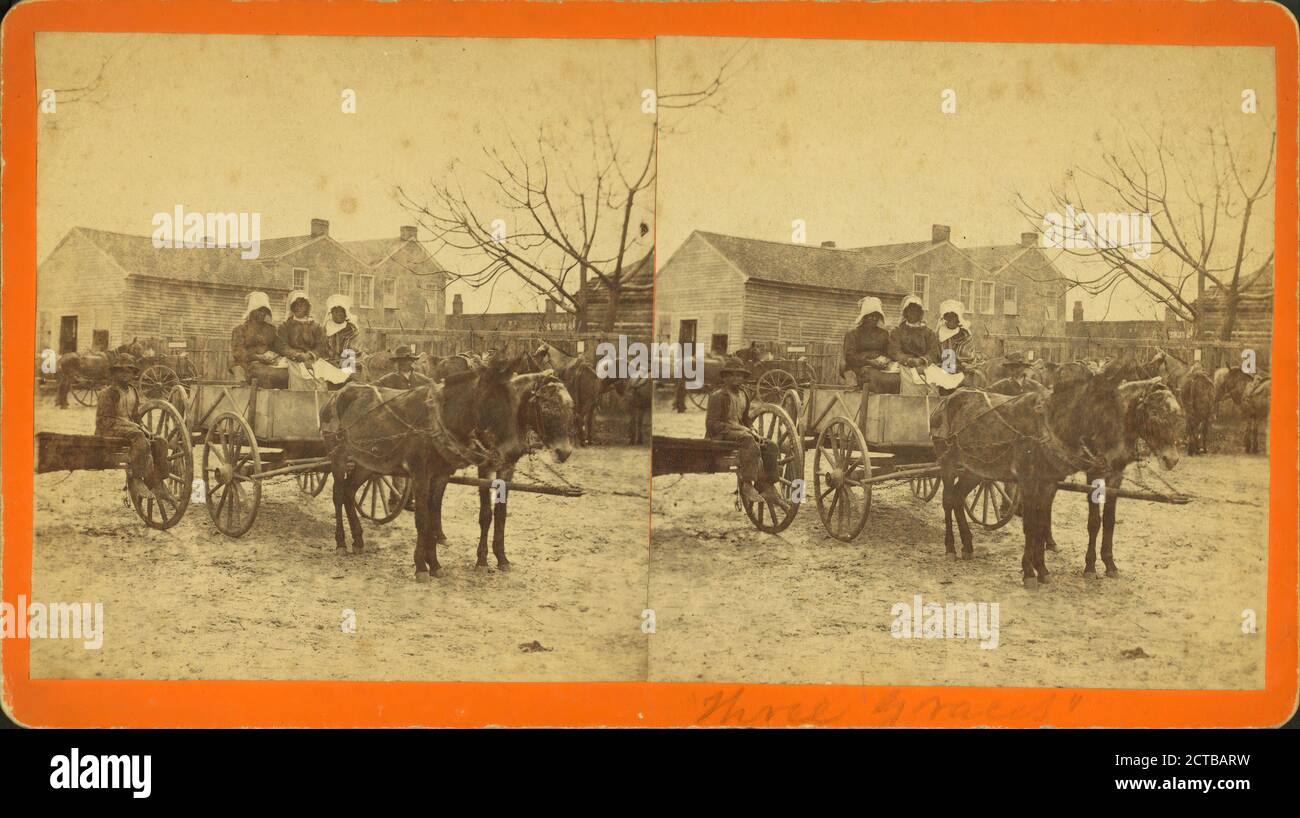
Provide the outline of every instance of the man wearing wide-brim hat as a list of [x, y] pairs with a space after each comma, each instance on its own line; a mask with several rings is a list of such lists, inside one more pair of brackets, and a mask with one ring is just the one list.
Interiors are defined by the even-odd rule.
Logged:
[[790, 509], [790, 503], [777, 492], [775, 485], [778, 475], [779, 451], [775, 443], [762, 437], [750, 427], [750, 400], [742, 385], [752, 373], [739, 359], [731, 358], [720, 369], [724, 385], [709, 394], [706, 417], [706, 438], [733, 441], [741, 444], [736, 453], [738, 486], [742, 497], [753, 503], [766, 502], [784, 511]]
[[163, 482], [170, 466], [166, 441], [158, 438], [152, 438], [131, 416], [130, 385], [139, 372], [139, 367], [133, 356], [121, 352], [108, 369], [110, 383], [98, 394], [96, 414], [95, 435], [103, 437], [121, 438], [128, 441], [127, 468], [127, 484], [140, 496], [169, 502], [175, 505], [176, 501]]
[[885, 316], [880, 298], [868, 296], [860, 300], [855, 325], [844, 337], [841, 373], [850, 372], [854, 374], [859, 384], [864, 385], [872, 392], [896, 394], [899, 390], [899, 368], [889, 355], [890, 334], [883, 326]]
[[431, 379], [424, 375], [414, 370], [414, 364], [421, 355], [408, 345], [399, 345], [395, 350], [390, 358], [397, 370], [385, 375], [376, 382], [377, 386], [395, 389], [410, 389], [431, 383]]
[[252, 292], [247, 296], [243, 322], [235, 327], [231, 335], [230, 347], [231, 363], [242, 367], [249, 383], [255, 381], [264, 388], [285, 388], [289, 385], [287, 363], [283, 356], [282, 343], [276, 328], [271, 322], [272, 314], [269, 297], [263, 292]]
[[1012, 352], [1007, 354], [1001, 363], [1001, 367], [1006, 376], [987, 387], [987, 391], [1013, 396], [1019, 395], [1032, 391], [1041, 391], [1046, 388], [1043, 384], [1028, 375], [1032, 364], [1021, 352]]

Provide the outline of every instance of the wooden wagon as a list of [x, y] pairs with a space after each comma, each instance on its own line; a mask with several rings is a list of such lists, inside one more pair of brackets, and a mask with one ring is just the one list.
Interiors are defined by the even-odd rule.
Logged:
[[[330, 459], [320, 432], [319, 412], [332, 393], [325, 390], [264, 389], [237, 381], [199, 381], [185, 397], [185, 416], [195, 445], [203, 445], [199, 474], [202, 485], [202, 496], [215, 526], [226, 535], [239, 538], [253, 526], [259, 509], [263, 482], [273, 478], [294, 476], [300, 490], [309, 495], [319, 495], [329, 478]], [[381, 525], [396, 519], [411, 498], [411, 485], [406, 475], [373, 475], [357, 487], [355, 499], [359, 513]]]
[[[863, 387], [841, 384], [811, 384], [805, 397], [791, 389], [782, 398], [782, 404], [795, 418], [805, 446], [813, 449], [812, 489], [823, 525], [831, 536], [844, 541], [855, 540], [863, 531], [870, 513], [873, 485], [906, 480], [915, 497], [928, 502], [937, 494], [940, 484], [929, 424], [930, 415], [943, 398], [927, 395], [873, 394]], [[1013, 518], [1019, 502], [1016, 484], [984, 480], [966, 496], [965, 506], [971, 520], [989, 530], [1000, 528]]]

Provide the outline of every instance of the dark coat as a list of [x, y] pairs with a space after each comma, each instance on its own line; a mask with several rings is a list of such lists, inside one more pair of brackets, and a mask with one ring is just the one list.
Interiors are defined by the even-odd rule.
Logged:
[[875, 358], [882, 356], [892, 359], [890, 352], [890, 343], [891, 339], [889, 331], [879, 326], [869, 327], [862, 324], [845, 334], [843, 344], [843, 371], [856, 370], [866, 365]]
[[375, 383], [378, 387], [407, 390], [431, 383], [431, 379], [414, 370], [408, 374], [395, 371], [386, 374]]
[[901, 323], [891, 331], [891, 357], [896, 361], [901, 363], [913, 358], [923, 358], [933, 364], [940, 364], [941, 352], [937, 333], [928, 326], [909, 326]]
[[285, 353], [275, 326], [261, 320], [253, 322], [247, 321], [236, 326], [232, 332], [230, 346], [231, 359], [233, 363], [247, 365], [254, 362], [257, 356], [270, 350], [279, 356]]

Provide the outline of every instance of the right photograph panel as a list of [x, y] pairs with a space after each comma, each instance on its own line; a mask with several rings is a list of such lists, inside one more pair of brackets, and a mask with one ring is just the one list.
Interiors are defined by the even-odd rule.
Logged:
[[1276, 126], [1274, 56], [1269, 48], [1145, 47], [660, 38], [657, 43], [659, 123], [654, 334], [661, 359], [684, 362], [655, 397], [649, 604], [653, 612], [649, 665], [651, 681], [1171, 689], [1260, 689], [1264, 685]]

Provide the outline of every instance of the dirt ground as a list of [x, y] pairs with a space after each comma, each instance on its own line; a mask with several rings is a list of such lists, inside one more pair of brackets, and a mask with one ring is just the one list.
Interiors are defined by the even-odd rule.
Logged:
[[[103, 601], [107, 632], [102, 650], [85, 650], [78, 641], [33, 640], [31, 672], [35, 678], [614, 681], [646, 678], [646, 640], [640, 629], [646, 596], [649, 447], [602, 446], [578, 451], [556, 470], [588, 491], [582, 499], [512, 493], [506, 543], [513, 571], [473, 571], [478, 536], [476, 491], [466, 486], [449, 486], [445, 505], [448, 545], [438, 548], [446, 576], [425, 586], [413, 580], [414, 515], [406, 513], [385, 527], [365, 522], [368, 552], [364, 556], [335, 556], [330, 487], [314, 499], [300, 493], [292, 477], [267, 484], [256, 524], [243, 538], [231, 539], [215, 530], [202, 504], [194, 505], [171, 531], [150, 531], [124, 503], [121, 472], [83, 472], [36, 476], [33, 601]], [[79, 407], [60, 412], [44, 402], [37, 410], [38, 429], [87, 434], [93, 427], [93, 410]], [[344, 609], [355, 611], [356, 633], [343, 633]], [[596, 434], [611, 440], [616, 419], [602, 420]], [[531, 469], [539, 479], [558, 483], [540, 463]]]
[[[736, 507], [733, 475], [662, 476], [653, 480], [650, 606], [656, 610], [657, 633], [651, 637], [651, 679], [658, 681], [903, 684], [1109, 688], [1262, 689], [1264, 677], [1268, 486], [1268, 459], [1234, 453], [1183, 459], [1165, 479], [1195, 500], [1185, 506], [1121, 500], [1115, 532], [1118, 578], [1081, 576], [1087, 542], [1086, 494], [1060, 494], [1054, 508], [1054, 533], [1061, 550], [1047, 555], [1054, 582], [1031, 593], [1020, 586], [1022, 539], [1018, 518], [996, 533], [975, 529], [975, 556], [971, 562], [949, 562], [944, 556], [941, 498], [924, 504], [902, 483], [875, 490], [867, 527], [855, 543], [842, 543], [827, 536], [811, 502], [782, 535], [762, 535]], [[919, 594], [926, 603], [999, 603], [1000, 646], [981, 650], [977, 640], [892, 638], [893, 606]], [[655, 405], [655, 432], [675, 436], [703, 436], [704, 413], [694, 408], [676, 415], [665, 400]], [[1243, 634], [1243, 610], [1256, 612], [1257, 633]]]

